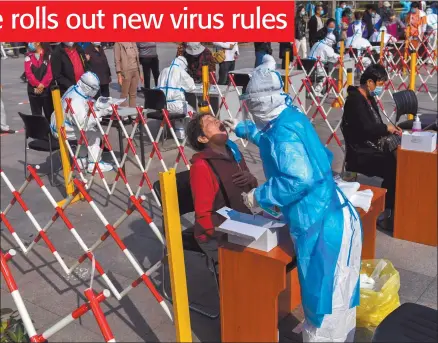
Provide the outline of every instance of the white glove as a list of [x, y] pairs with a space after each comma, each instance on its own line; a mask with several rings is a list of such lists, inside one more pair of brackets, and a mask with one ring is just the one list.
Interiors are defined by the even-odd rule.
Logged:
[[242, 193], [242, 196], [244, 204], [251, 210], [252, 210], [258, 207], [258, 204], [255, 198], [255, 195], [254, 195], [256, 188], [253, 188], [250, 192], [246, 193]]
[[230, 130], [232, 132], [234, 132], [239, 122], [235, 119], [227, 119], [223, 121], [224, 126]]

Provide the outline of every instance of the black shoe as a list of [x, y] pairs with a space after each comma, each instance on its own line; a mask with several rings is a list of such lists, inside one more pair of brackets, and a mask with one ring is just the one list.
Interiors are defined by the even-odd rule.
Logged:
[[4, 133], [11, 134], [15, 134], [17, 131], [9, 129], [10, 130], [6, 130], [0, 129], [0, 134], [6, 134]]

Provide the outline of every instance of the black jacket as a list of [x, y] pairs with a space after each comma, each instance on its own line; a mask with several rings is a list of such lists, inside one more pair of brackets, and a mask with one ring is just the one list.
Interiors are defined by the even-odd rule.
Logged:
[[[62, 42], [54, 48], [51, 58], [52, 72], [54, 81], [60, 88], [61, 95], [65, 93], [68, 88], [76, 83], [73, 66], [70, 59], [65, 51], [65, 46]], [[79, 46], [75, 46], [78, 52], [82, 61], [84, 69], [84, 72], [90, 71], [90, 67], [85, 55], [84, 50]]]
[[308, 24], [309, 30], [309, 42], [311, 46], [318, 41], [318, 35], [317, 37], [318, 28], [317, 30], [318, 24], [316, 15], [315, 15], [311, 17]]
[[378, 106], [373, 96], [368, 98], [369, 102], [365, 98], [360, 92], [357, 87], [349, 86], [347, 90], [348, 94], [344, 108], [344, 112], [341, 125], [345, 140], [347, 144], [359, 147], [368, 147], [366, 141], [376, 142], [381, 137], [388, 135], [387, 127], [383, 122], [380, 116], [376, 117], [369, 106], [373, 106], [376, 112], [379, 113]]
[[269, 54], [273, 54], [272, 53], [271, 43], [269, 42], [254, 42], [254, 43], [255, 52], [265, 52]]
[[92, 43], [85, 49], [85, 53], [91, 57], [89, 61], [91, 69], [98, 77], [101, 85], [106, 85], [110, 83], [111, 73], [109, 64], [106, 57], [104, 49], [100, 45], [98, 51]]
[[295, 39], [300, 40], [306, 36], [307, 25], [305, 19], [299, 15], [295, 17]]

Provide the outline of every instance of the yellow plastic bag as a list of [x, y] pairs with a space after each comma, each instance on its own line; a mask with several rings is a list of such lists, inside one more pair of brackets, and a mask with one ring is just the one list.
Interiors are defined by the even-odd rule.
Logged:
[[[383, 320], [383, 319], [398, 307], [400, 306], [399, 294], [398, 294], [400, 287], [400, 279], [399, 272], [396, 270], [391, 262], [387, 260], [375, 259], [377, 260], [363, 260], [361, 264], [361, 274], [365, 274], [370, 277], [374, 273], [373, 278], [384, 282], [381, 288], [377, 290], [367, 289], [361, 287], [360, 292], [360, 304], [357, 308], [357, 327], [377, 327]], [[376, 269], [381, 262], [380, 267], [386, 262], [386, 266], [382, 269], [380, 273]]]

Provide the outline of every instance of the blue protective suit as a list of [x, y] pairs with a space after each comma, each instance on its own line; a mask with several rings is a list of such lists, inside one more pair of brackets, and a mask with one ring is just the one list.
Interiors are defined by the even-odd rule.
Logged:
[[400, 19], [403, 21], [405, 21], [406, 17], [410, 11], [411, 5], [411, 1], [400, 1], [400, 3], [403, 7], [403, 8], [400, 14]]
[[[240, 122], [236, 128], [236, 135], [241, 138], [246, 138], [258, 146], [267, 182], [255, 189], [255, 198], [262, 208], [276, 206], [280, 208], [289, 226], [297, 255], [299, 277], [301, 288], [302, 302], [306, 320], [317, 328], [321, 327], [325, 315], [331, 314], [334, 310], [332, 301], [336, 282], [335, 274], [341, 249], [348, 248], [347, 269], [352, 251], [353, 236], [357, 240], [359, 233], [351, 234], [351, 241], [342, 247], [344, 228], [344, 209], [348, 209], [350, 221], [358, 221], [359, 217], [353, 206], [338, 190], [331, 171], [332, 153], [322, 145], [316, 132], [307, 117], [295, 107], [288, 105], [276, 119], [270, 121], [262, 130], [258, 130], [253, 122]], [[357, 271], [357, 282], [350, 287], [352, 295], [347, 304], [346, 312], [359, 304], [359, 271]], [[360, 251], [355, 251], [355, 263], [360, 269]], [[348, 230], [359, 226], [347, 224]]]

